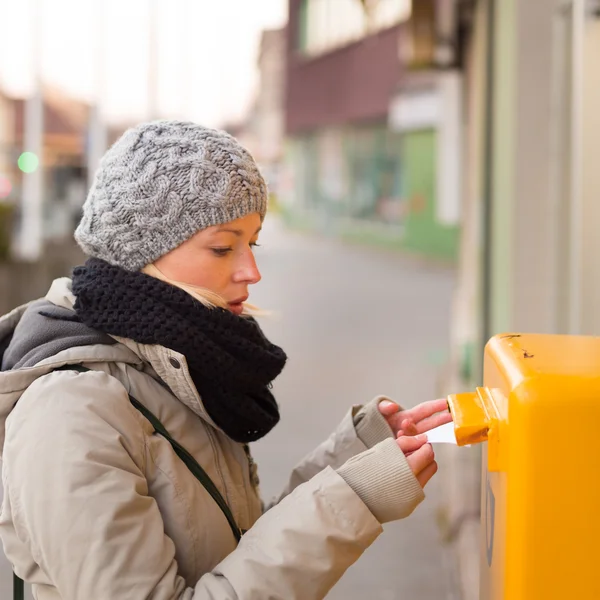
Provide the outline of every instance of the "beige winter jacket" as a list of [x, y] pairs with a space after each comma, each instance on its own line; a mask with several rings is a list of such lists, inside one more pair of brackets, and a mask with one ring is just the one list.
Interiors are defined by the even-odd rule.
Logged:
[[[6, 554], [17, 574], [32, 584], [37, 600], [207, 599], [321, 599], [382, 530], [380, 523], [407, 516], [424, 496], [377, 408], [378, 398], [362, 409], [354, 407], [335, 432], [293, 471], [287, 489], [263, 515], [255, 468], [246, 447], [231, 440], [211, 421], [192, 382], [184, 356], [167, 348], [99, 335], [70, 319], [74, 300], [68, 278], [55, 281], [46, 299], [21, 307], [0, 320], [0, 353], [5, 355], [0, 378], [0, 439], [4, 500], [0, 520], [0, 533]], [[168, 444], [130, 403], [128, 393], [144, 404], [160, 419], [170, 434], [196, 458], [222, 493], [240, 527], [247, 530], [238, 546], [222, 511]], [[57, 366], [80, 363], [93, 372], [53, 371]]]

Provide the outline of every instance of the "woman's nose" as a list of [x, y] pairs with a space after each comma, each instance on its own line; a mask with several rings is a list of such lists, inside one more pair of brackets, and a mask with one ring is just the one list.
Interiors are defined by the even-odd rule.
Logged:
[[256, 263], [256, 261], [252, 251], [249, 251], [247, 255], [245, 256], [242, 264], [235, 275], [236, 282], [245, 282], [249, 284], [253, 284], [258, 283], [261, 279], [261, 275]]

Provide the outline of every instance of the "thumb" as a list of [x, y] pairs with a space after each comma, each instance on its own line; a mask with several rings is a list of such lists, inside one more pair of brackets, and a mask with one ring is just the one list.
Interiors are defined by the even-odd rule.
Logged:
[[387, 417], [392, 415], [399, 411], [399, 406], [395, 403], [389, 400], [382, 400], [378, 405], [379, 410], [382, 415]]

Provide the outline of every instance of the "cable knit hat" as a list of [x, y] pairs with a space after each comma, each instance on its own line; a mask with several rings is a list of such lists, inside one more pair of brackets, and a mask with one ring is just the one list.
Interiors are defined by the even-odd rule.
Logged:
[[259, 213], [262, 221], [266, 212], [267, 202], [266, 184], [250, 154], [230, 134], [186, 122], [161, 121], [143, 124], [127, 131], [104, 155], [83, 208], [83, 217], [75, 233], [75, 239], [86, 254], [135, 272], [178, 246], [203, 228], [228, 222], [252, 213]]

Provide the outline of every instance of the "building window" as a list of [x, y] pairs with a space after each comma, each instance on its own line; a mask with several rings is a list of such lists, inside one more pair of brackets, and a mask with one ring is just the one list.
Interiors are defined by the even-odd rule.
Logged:
[[300, 51], [304, 51], [307, 46], [308, 42], [307, 38], [308, 22], [308, 8], [309, 0], [301, 0], [298, 11], [298, 19], [297, 42], [297, 49]]
[[388, 28], [408, 19], [411, 13], [411, 0], [380, 0], [374, 4], [368, 14], [364, 9], [361, 0], [303, 0], [300, 5], [298, 24], [298, 47], [301, 52], [310, 56], [318, 55], [349, 44], [377, 31]]

